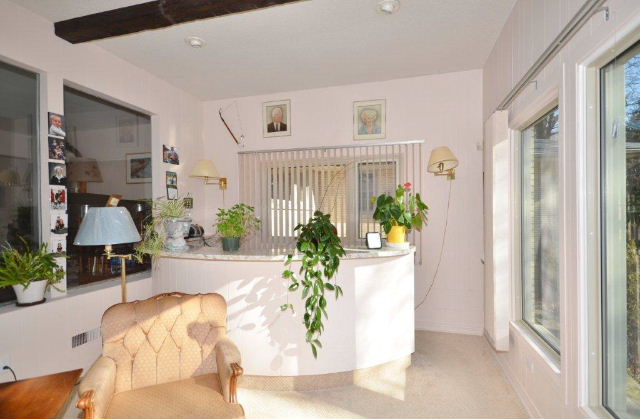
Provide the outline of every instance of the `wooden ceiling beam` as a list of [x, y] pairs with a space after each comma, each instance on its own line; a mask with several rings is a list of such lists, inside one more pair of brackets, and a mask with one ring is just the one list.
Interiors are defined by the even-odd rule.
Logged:
[[255, 10], [289, 3], [298, 2], [303, 0], [158, 0], [61, 21], [54, 23], [55, 34], [71, 43], [75, 44], [167, 27], [177, 24]]

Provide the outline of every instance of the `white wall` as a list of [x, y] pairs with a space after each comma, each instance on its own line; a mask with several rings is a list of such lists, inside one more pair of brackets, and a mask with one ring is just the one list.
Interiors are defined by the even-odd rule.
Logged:
[[[585, 144], [585, 126], [579, 117], [583, 112], [581, 101], [585, 92], [584, 80], [579, 78], [579, 65], [606, 43], [622, 37], [621, 33], [633, 18], [638, 20], [640, 4], [637, 0], [610, 0], [606, 4], [611, 10], [611, 19], [605, 22], [603, 13], [596, 14], [547, 66], [537, 78], [537, 87], [532, 84], [509, 108], [511, 129], [516, 130], [533, 117], [552, 99], [558, 100], [560, 109], [561, 165], [561, 255], [561, 361], [558, 368], [548, 361], [521, 329], [511, 324], [510, 351], [498, 357], [533, 414], [542, 417], [580, 417], [587, 413], [580, 407], [588, 405], [587, 395], [586, 346], [587, 310], [582, 306], [586, 283], [583, 267], [587, 262], [580, 259], [580, 249], [586, 233], [581, 227], [584, 207], [579, 204], [584, 195], [582, 157], [586, 150], [579, 144]], [[498, 104], [581, 6], [583, 0], [520, 0], [515, 6], [484, 68], [483, 87], [483, 119], [487, 120]], [[513, 304], [511, 316], [513, 320], [518, 320], [519, 304]], [[515, 243], [502, 243], [503, 245], [515, 247]], [[515, 199], [514, 195], [505, 199]]]
[[[63, 113], [63, 87], [65, 83], [123, 105], [152, 115], [153, 196], [165, 196], [164, 170], [178, 171], [180, 193], [191, 191], [194, 196], [201, 196], [203, 189], [201, 183], [187, 177], [187, 172], [193, 165], [201, 150], [202, 116], [202, 105], [197, 99], [181, 90], [91, 44], [72, 45], [54, 36], [52, 23], [6, 0], [0, 0], [0, 60], [38, 72], [41, 78], [41, 106], [40, 127], [46, 127], [46, 111]], [[100, 354], [99, 345], [86, 345], [85, 353], [70, 351], [71, 336], [85, 329], [99, 326], [102, 313], [107, 306], [119, 302], [119, 286], [113, 285], [109, 290], [88, 293], [49, 302], [37, 307], [0, 311], [0, 357], [9, 355], [21, 378], [78, 367], [85, 367]], [[182, 152], [180, 167], [161, 164], [161, 147], [162, 143], [178, 146]], [[42, 174], [41, 179], [42, 185], [47, 185], [47, 139], [43, 132], [41, 138]], [[131, 298], [150, 297], [151, 287], [141, 284], [133, 287]], [[204, 201], [196, 199], [193, 214], [197, 222], [203, 213]], [[45, 205], [42, 216], [43, 222], [48, 226], [49, 214]], [[48, 203], [47, 188], [43, 188], [42, 201]], [[43, 241], [48, 242], [48, 233], [44, 233]]]
[[[423, 266], [416, 266], [416, 299], [420, 300], [432, 279], [441, 245], [449, 183], [444, 177], [436, 178], [426, 173], [426, 161], [432, 148], [447, 144], [461, 160], [453, 186], [447, 241], [438, 280], [429, 298], [416, 314], [416, 327], [422, 329], [481, 334], [483, 329], [483, 270], [481, 261], [483, 248], [482, 169], [482, 152], [476, 148], [482, 140], [481, 93], [482, 71], [469, 71], [372, 83], [350, 85], [207, 102], [204, 106], [204, 158], [214, 160], [222, 176], [229, 177], [229, 189], [226, 194], [226, 205], [230, 206], [238, 201], [238, 167], [237, 148], [218, 117], [218, 109], [237, 101], [240, 124], [233, 106], [227, 113], [227, 120], [237, 129], [242, 125], [246, 139], [245, 150], [361, 144], [369, 142], [352, 140], [352, 101], [387, 98], [387, 139], [392, 141], [426, 139], [423, 159], [422, 195], [431, 208], [429, 225], [423, 232]], [[262, 102], [291, 98], [292, 136], [262, 139]], [[222, 194], [215, 186], [206, 190], [206, 230], [211, 231], [216, 209], [222, 205]]]

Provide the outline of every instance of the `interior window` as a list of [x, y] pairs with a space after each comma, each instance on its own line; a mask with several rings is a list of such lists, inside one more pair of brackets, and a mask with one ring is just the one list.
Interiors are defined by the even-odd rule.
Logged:
[[[40, 240], [39, 227], [40, 199], [38, 160], [38, 80], [36, 74], [0, 62], [0, 98], [11, 98], [11, 100], [0, 100], [0, 244], [20, 245], [20, 238], [23, 238], [33, 245], [39, 244]], [[0, 289], [0, 302], [15, 300], [15, 295], [11, 287]]]
[[604, 404], [617, 417], [640, 417], [640, 189], [640, 42], [605, 66], [601, 71], [601, 179], [602, 229], [603, 358]]
[[[151, 169], [151, 141], [150, 120], [148, 116], [65, 86], [64, 93], [66, 126], [67, 130], [66, 153], [68, 204], [67, 277], [68, 288], [115, 277], [120, 274], [120, 259], [106, 260], [103, 246], [89, 247], [72, 245], [83, 217], [89, 207], [104, 206], [110, 195], [121, 195], [119, 205], [127, 207], [140, 231], [150, 213], [148, 200], [152, 198]], [[128, 260], [126, 269], [128, 274], [150, 269], [150, 263], [139, 264], [134, 260]], [[134, 244], [115, 245], [115, 253], [132, 254]]]
[[559, 354], [560, 348], [559, 272], [559, 223], [558, 205], [559, 201], [559, 169], [558, 154], [559, 114], [557, 106], [522, 132], [521, 178], [522, 182], [521, 217], [521, 252], [522, 298], [523, 302], [522, 313], [523, 320]]

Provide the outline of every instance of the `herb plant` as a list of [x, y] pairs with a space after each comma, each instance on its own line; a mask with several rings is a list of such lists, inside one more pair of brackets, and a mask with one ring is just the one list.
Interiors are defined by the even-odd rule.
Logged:
[[388, 235], [393, 226], [404, 226], [408, 231], [415, 227], [419, 232], [428, 220], [427, 216], [429, 208], [422, 200], [420, 194], [411, 192], [412, 184], [408, 182], [403, 185], [398, 185], [394, 196], [383, 194], [377, 197], [372, 197], [372, 202], [376, 202], [376, 208], [372, 217], [378, 221]]
[[[296, 248], [302, 255], [301, 266], [297, 274], [291, 268], [293, 255], [289, 254], [285, 262], [286, 269], [283, 273], [283, 278], [290, 280], [289, 291], [294, 292], [301, 288], [301, 298], [306, 299], [305, 304], [304, 324], [306, 328], [306, 341], [310, 345], [314, 358], [317, 358], [318, 348], [323, 347], [319, 339], [324, 329], [323, 318], [328, 319], [328, 315], [326, 310], [327, 302], [325, 295], [325, 291], [334, 291], [336, 300], [343, 294], [341, 287], [336, 283], [335, 276], [340, 264], [340, 259], [345, 253], [335, 227], [330, 221], [330, 215], [317, 211], [311, 219], [305, 224], [300, 224], [295, 227], [294, 232], [299, 232], [297, 239]], [[288, 309], [294, 310], [293, 304], [285, 304], [280, 307], [284, 311]]]
[[46, 243], [41, 245], [37, 250], [33, 249], [24, 238], [20, 237], [22, 244], [22, 250], [8, 244], [3, 247], [0, 256], [0, 288], [17, 285], [21, 285], [26, 290], [32, 282], [46, 280], [49, 286], [60, 282], [65, 273], [64, 269], [56, 263], [55, 258], [61, 256], [56, 256], [48, 252], [48, 246]]
[[224, 238], [236, 238], [243, 237], [249, 234], [259, 227], [261, 223], [261, 220], [254, 216], [254, 207], [240, 203], [227, 210], [219, 207], [217, 214], [217, 222], [215, 225], [220, 236]]

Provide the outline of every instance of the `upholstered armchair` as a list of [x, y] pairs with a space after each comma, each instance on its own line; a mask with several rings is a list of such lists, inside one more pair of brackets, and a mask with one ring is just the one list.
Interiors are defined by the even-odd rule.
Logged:
[[114, 305], [105, 312], [102, 319], [103, 354], [93, 365], [79, 385], [80, 398], [77, 407], [83, 410], [85, 419], [120, 418], [229, 418], [244, 417], [244, 412], [236, 397], [237, 379], [242, 373], [240, 353], [235, 345], [226, 335], [227, 304], [220, 294], [189, 295], [178, 293], [157, 295], [146, 300]]

